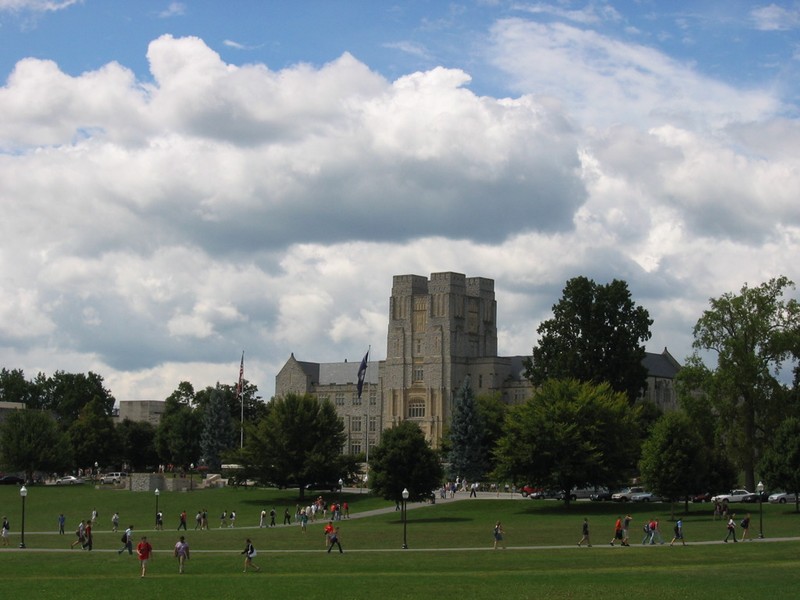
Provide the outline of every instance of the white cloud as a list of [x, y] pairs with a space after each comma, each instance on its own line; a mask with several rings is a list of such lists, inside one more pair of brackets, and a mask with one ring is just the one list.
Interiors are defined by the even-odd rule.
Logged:
[[756, 29], [764, 31], [788, 31], [800, 27], [800, 8], [796, 5], [792, 7], [781, 6], [773, 3], [765, 6], [760, 6], [753, 9], [750, 14]]
[[22, 11], [39, 12], [53, 12], [65, 9], [76, 4], [82, 3], [84, 0], [0, 0], [0, 11], [11, 11], [18, 12]]
[[387, 80], [347, 53], [322, 67], [300, 64], [274, 72], [263, 64], [228, 65], [199, 38], [160, 37], [147, 50], [154, 82], [145, 85], [118, 63], [72, 77], [47, 60], [21, 60], [0, 92], [0, 197], [5, 211], [0, 226], [0, 364], [34, 373], [59, 369], [101, 372], [117, 398], [165, 398], [183, 379], [202, 386], [235, 381], [241, 351], [246, 350], [246, 375], [269, 397], [277, 371], [292, 351], [299, 360], [358, 360], [371, 344], [373, 359], [383, 359], [392, 275], [455, 271], [496, 280], [501, 355], [528, 353], [568, 278], [583, 274], [599, 280], [627, 279], [635, 299], [655, 317], [652, 350], [667, 346], [681, 359], [689, 352], [691, 328], [709, 298], [780, 273], [792, 274], [800, 243], [800, 225], [792, 192], [800, 188], [798, 122], [779, 116], [780, 103], [767, 91], [741, 91], [707, 78], [653, 50], [562, 25], [539, 25], [516, 19], [496, 24], [491, 58], [519, 94], [511, 99], [482, 96], [470, 90], [470, 75], [462, 69], [438, 67]]
[[186, 14], [187, 7], [185, 3], [181, 2], [171, 2], [164, 10], [159, 13], [159, 18], [170, 18], [178, 16], [182, 16]]

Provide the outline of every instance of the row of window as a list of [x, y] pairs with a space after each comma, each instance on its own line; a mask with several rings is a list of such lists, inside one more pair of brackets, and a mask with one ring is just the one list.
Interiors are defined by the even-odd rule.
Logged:
[[[341, 407], [346, 405], [347, 397], [347, 392], [336, 392], [334, 396], [334, 405]], [[363, 398], [359, 398], [357, 392], [353, 392], [350, 394], [351, 398], [351, 405], [356, 406], [362, 405]], [[371, 390], [368, 397], [369, 399], [369, 406], [377, 406], [377, 391]], [[323, 401], [330, 400], [329, 395], [325, 394], [320, 396], [320, 400]]]
[[[362, 432], [362, 418], [359, 416], [350, 416], [350, 428], [351, 432]], [[369, 419], [369, 432], [374, 434], [377, 430], [377, 417], [370, 416]]]

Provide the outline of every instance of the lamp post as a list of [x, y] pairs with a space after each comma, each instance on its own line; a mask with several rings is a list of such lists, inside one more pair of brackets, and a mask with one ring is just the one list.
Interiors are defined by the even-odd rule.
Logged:
[[155, 519], [156, 527], [154, 528], [158, 529], [159, 517], [158, 518], [159, 512], [159, 500], [160, 492], [158, 488], [156, 488], [154, 492], [156, 500], [156, 514]]
[[339, 494], [339, 498], [337, 514], [340, 521], [342, 517], [342, 503], [343, 483], [344, 483], [342, 478], [339, 478], [338, 482]]
[[759, 514], [760, 520], [759, 535], [759, 539], [764, 539], [763, 526], [763, 496], [764, 486], [763, 482], [759, 481], [756, 488], [759, 496]]
[[407, 501], [409, 494], [407, 488], [404, 488], [402, 492], [403, 506], [403, 544], [402, 549], [408, 549], [407, 540]]
[[25, 535], [25, 502], [28, 491], [24, 484], [23, 484], [19, 491], [22, 502], [22, 508], [21, 531], [21, 539], [19, 547], [22, 549], [26, 548], [24, 537]]

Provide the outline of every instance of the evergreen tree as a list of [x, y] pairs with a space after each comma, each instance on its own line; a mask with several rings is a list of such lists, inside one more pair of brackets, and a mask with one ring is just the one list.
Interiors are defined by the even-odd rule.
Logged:
[[223, 452], [234, 446], [233, 427], [230, 414], [225, 396], [217, 385], [210, 393], [203, 417], [203, 429], [201, 437], [201, 447], [202, 457], [209, 469], [216, 471], [221, 468], [221, 456]]
[[449, 435], [450, 443], [450, 451], [448, 455], [449, 467], [449, 472], [452, 478], [459, 476], [471, 482], [480, 480], [486, 472], [488, 467], [487, 452], [484, 445], [485, 435], [484, 423], [474, 396], [469, 377], [467, 377], [457, 393]]

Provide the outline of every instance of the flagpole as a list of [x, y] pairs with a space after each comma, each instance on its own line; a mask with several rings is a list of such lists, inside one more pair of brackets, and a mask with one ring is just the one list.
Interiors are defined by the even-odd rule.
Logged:
[[243, 430], [244, 414], [243, 391], [243, 384], [244, 354], [243, 350], [240, 366], [238, 386], [238, 391], [240, 402], [241, 407], [240, 424], [240, 448], [243, 448]]
[[[366, 412], [365, 435], [365, 459], [366, 471], [365, 475], [368, 476], [369, 470], [369, 416], [370, 411], [369, 392], [369, 387], [368, 390], [368, 395]], [[367, 355], [368, 357], [371, 350], [371, 345], [369, 345]]]

